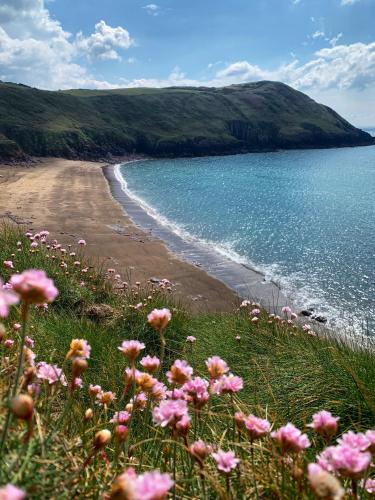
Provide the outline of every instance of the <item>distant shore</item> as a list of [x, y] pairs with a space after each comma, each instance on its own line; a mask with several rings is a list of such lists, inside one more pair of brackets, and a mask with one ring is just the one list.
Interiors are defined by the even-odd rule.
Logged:
[[168, 278], [175, 286], [176, 296], [184, 305], [197, 312], [229, 311], [238, 306], [239, 297], [221, 281], [214, 278], [198, 267], [178, 259], [170, 252], [161, 240], [141, 230], [125, 215], [122, 207], [111, 196], [108, 183], [103, 174], [105, 163], [80, 161], [51, 158], [42, 158], [23, 165], [0, 165], [0, 221], [10, 221], [35, 231], [47, 229], [60, 240], [68, 244], [83, 238], [87, 240], [87, 249], [88, 255], [103, 262], [105, 267], [116, 268], [126, 281], [143, 281], [153, 278]]

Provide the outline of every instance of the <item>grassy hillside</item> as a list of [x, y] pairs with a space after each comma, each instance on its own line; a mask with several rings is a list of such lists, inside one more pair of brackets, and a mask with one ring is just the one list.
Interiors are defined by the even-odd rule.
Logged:
[[154, 155], [168, 155], [172, 156], [218, 154], [294, 148], [333, 147], [372, 144], [373, 140], [370, 135], [355, 128], [328, 107], [318, 104], [307, 96], [281, 83], [267, 81], [221, 88], [183, 88], [149, 89], [46, 91], [9, 83], [0, 83], [0, 156], [7, 157], [23, 152], [29, 155], [96, 158], [133, 152]]
[[[111, 491], [107, 499], [145, 500], [166, 498], [164, 496], [130, 495], [126, 489], [130, 482], [114, 478], [131, 466], [141, 475], [157, 468], [174, 479], [177, 488], [170, 493], [176, 498], [239, 498], [304, 499], [315, 498], [311, 490], [315, 480], [307, 472], [307, 464], [316, 461], [316, 455], [350, 429], [362, 433], [373, 426], [375, 419], [375, 363], [373, 350], [308, 334], [299, 327], [268, 315], [265, 311], [258, 312], [259, 321], [252, 321], [251, 308], [245, 307], [232, 313], [193, 316], [182, 309], [168, 290], [146, 283], [118, 287], [123, 281], [114, 273], [96, 269], [87, 262], [81, 247], [74, 245], [67, 252], [50, 238], [44, 243], [37, 237], [33, 240], [39, 245], [32, 249], [31, 241], [17, 230], [6, 226], [0, 229], [0, 276], [7, 282], [14, 273], [32, 268], [44, 270], [54, 281], [60, 293], [48, 308], [29, 306], [25, 333], [35, 342], [26, 344], [37, 354], [34, 361], [29, 351], [25, 351], [23, 377], [16, 382], [16, 370], [22, 350], [22, 332], [16, 324], [22, 322], [22, 306], [12, 306], [1, 330], [0, 439], [1, 452], [0, 487], [10, 482], [28, 492], [28, 498], [38, 499], [61, 498], [103, 498], [103, 493]], [[137, 339], [146, 345], [139, 358], [146, 354], [161, 356], [163, 368], [154, 375], [170, 389], [181, 385], [170, 385], [165, 374], [175, 359], [185, 359], [194, 370], [194, 375], [208, 379], [205, 360], [214, 354], [223, 357], [235, 375], [243, 378], [243, 389], [233, 394], [216, 395], [210, 389], [209, 400], [199, 411], [189, 402], [191, 426], [185, 434], [168, 425], [160, 428], [153, 421], [151, 411], [160, 404], [138, 381], [129, 386], [124, 397], [124, 370], [130, 364], [119, 348], [123, 340]], [[244, 426], [234, 427], [233, 412], [251, 413], [271, 421], [273, 431], [290, 421], [308, 434], [312, 446], [297, 452], [292, 450], [281, 452], [276, 440], [267, 432], [263, 438], [252, 441]], [[351, 475], [350, 469], [356, 460], [369, 458], [368, 452], [351, 450], [352, 465], [334, 469], [328, 481], [337, 494], [318, 498], [370, 498], [361, 481], [374, 473], [367, 466]], [[216, 448], [233, 451], [241, 461], [229, 475], [221, 473], [211, 455], [199, 463], [187, 448], [199, 438]], [[83, 387], [72, 389], [74, 359], [67, 356], [72, 339], [85, 339], [92, 346], [87, 368], [82, 374]], [[340, 418], [337, 436], [325, 438], [307, 427], [314, 413], [324, 408]], [[17, 413], [12, 414], [10, 426], [6, 428], [9, 394], [31, 394], [34, 410], [29, 416], [16, 419]], [[165, 331], [166, 349], [163, 357], [159, 334], [146, 319], [151, 309], [169, 307], [173, 316]], [[47, 383], [37, 364], [42, 361], [62, 367], [69, 384]], [[116, 411], [127, 409], [133, 415], [127, 425], [127, 437], [122, 441], [117, 424], [111, 421]], [[117, 398], [103, 406], [98, 405], [98, 398], [89, 395], [89, 384], [100, 385], [103, 391], [113, 391]], [[106, 446], [93, 448], [94, 433], [107, 429], [113, 434]], [[146, 391], [148, 402], [144, 408], [131, 407], [130, 400], [135, 390], [138, 396]], [[194, 343], [185, 342], [187, 336], [197, 337]], [[337, 479], [347, 489], [344, 496]], [[316, 480], [325, 482], [328, 478], [319, 476]], [[34, 428], [32, 437], [25, 431]], [[136, 368], [142, 369], [137, 359]]]

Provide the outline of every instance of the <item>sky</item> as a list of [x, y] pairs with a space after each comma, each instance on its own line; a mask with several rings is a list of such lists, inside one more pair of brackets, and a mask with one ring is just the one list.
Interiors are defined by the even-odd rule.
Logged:
[[332, 107], [348, 120], [360, 127], [375, 126], [375, 0], [56, 0], [0, 0], [0, 80], [21, 83], [45, 89], [142, 87], [161, 87], [178, 85], [221, 86], [261, 80], [274, 80], [281, 81]]

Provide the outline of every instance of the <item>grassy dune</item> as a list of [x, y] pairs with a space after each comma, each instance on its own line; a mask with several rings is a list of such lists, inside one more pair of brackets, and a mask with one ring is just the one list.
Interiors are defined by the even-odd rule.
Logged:
[[[0, 485], [11, 483], [26, 491], [31, 498], [99, 498], [113, 489], [108, 498], [135, 498], [114, 490], [117, 476], [131, 465], [140, 474], [156, 469], [169, 473], [176, 486], [170, 489], [170, 495], [181, 498], [314, 498], [305, 469], [325, 447], [323, 438], [305, 427], [317, 411], [324, 409], [339, 417], [338, 436], [351, 429], [359, 433], [371, 428], [375, 421], [375, 367], [373, 350], [338, 340], [331, 340], [307, 333], [297, 326], [272, 318], [262, 311], [257, 322], [252, 321], [249, 307], [227, 314], [192, 316], [175, 302], [173, 291], [146, 283], [120, 287], [122, 280], [107, 272], [90, 266], [81, 247], [76, 245], [63, 254], [59, 248], [50, 248], [39, 242], [35, 249], [30, 249], [30, 240], [13, 227], [5, 226], [0, 230], [0, 263], [11, 260], [15, 269], [2, 268], [0, 275], [6, 282], [14, 273], [29, 269], [44, 269], [59, 290], [58, 298], [45, 310], [31, 306], [27, 323], [27, 333], [35, 342], [36, 362], [45, 361], [62, 367], [69, 383], [65, 388], [58, 381], [54, 386], [34, 379], [39, 384], [40, 394], [33, 394], [34, 410], [31, 420], [34, 430], [33, 436], [24, 443], [26, 422], [13, 416], [1, 454]], [[141, 354], [162, 356], [159, 334], [147, 321], [147, 315], [154, 307], [171, 309], [172, 318], [165, 331], [166, 349], [159, 379], [170, 387], [164, 375], [175, 359], [185, 359], [194, 369], [194, 374], [208, 379], [205, 359], [216, 354], [226, 361], [234, 374], [243, 378], [243, 389], [233, 394], [210, 395], [209, 402], [199, 411], [190, 410], [192, 426], [185, 437], [157, 426], [152, 422], [151, 409], [159, 404], [149, 401], [143, 411], [133, 409], [127, 440], [120, 442], [116, 437], [115, 425], [109, 422], [116, 411], [126, 409], [133, 390], [133, 384], [123, 400], [124, 371], [128, 364], [118, 347], [124, 339], [136, 339], [145, 343], [146, 348]], [[234, 430], [233, 415], [235, 411], [267, 418], [275, 429], [291, 421], [310, 437], [311, 446], [299, 453], [281, 453], [276, 441], [268, 436], [252, 443], [244, 428]], [[13, 306], [4, 321], [5, 332], [1, 345], [1, 405], [0, 421], [3, 429], [7, 413], [9, 390], [14, 381], [22, 333], [13, 330], [14, 323], [21, 323], [21, 306]], [[199, 438], [225, 451], [233, 450], [241, 462], [230, 474], [221, 474], [211, 456], [201, 463], [188, 453], [187, 446]], [[69, 391], [73, 363], [65, 358], [72, 339], [86, 339], [92, 348], [88, 368], [82, 375], [83, 388]], [[355, 481], [341, 471], [337, 475], [348, 497], [368, 498], [359, 480], [370, 475], [367, 468]], [[88, 384], [99, 384], [104, 391], [113, 391], [118, 398], [107, 406], [98, 406], [88, 392]], [[92, 445], [95, 433], [107, 428], [114, 434], [107, 446], [96, 450]], [[94, 410], [92, 418], [84, 420], [87, 408]], [[196, 343], [186, 343], [186, 336], [196, 336]], [[7, 348], [5, 341], [14, 339], [14, 345]], [[17, 390], [26, 393], [19, 383]], [[91, 453], [93, 458], [85, 465]]]

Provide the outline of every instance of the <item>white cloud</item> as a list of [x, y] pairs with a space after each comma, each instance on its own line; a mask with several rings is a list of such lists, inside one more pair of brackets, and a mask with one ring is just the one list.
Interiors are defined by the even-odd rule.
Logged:
[[91, 60], [97, 59], [108, 60], [122, 60], [116, 49], [127, 49], [133, 45], [134, 41], [132, 40], [128, 31], [120, 26], [115, 28], [107, 25], [102, 19], [100, 22], [95, 25], [95, 32], [86, 38], [81, 32], [78, 33], [76, 39], [75, 44], [80, 53], [86, 55]]
[[318, 31], [316, 31], [312, 34], [312, 38], [314, 39], [322, 37], [326, 36], [324, 35], [326, 34], [322, 31], [316, 30]]
[[96, 57], [100, 59], [119, 59], [118, 50], [124, 50], [131, 46], [132, 40], [128, 32], [123, 27], [113, 28], [102, 21], [95, 26], [95, 32], [86, 38], [80, 33], [75, 39], [69, 32], [65, 31], [59, 22], [51, 18], [49, 12], [44, 5], [44, 0], [1, 0], [0, 9], [0, 74], [2, 79], [50, 89], [78, 87], [84, 87], [107, 88], [116, 86], [91, 76], [87, 68], [78, 63], [83, 54], [92, 60]]
[[160, 6], [156, 5], [158, 4], [151, 3], [151, 4], [146, 5], [143, 7], [149, 15], [156, 16], [158, 16], [160, 12]]
[[338, 33], [336, 36], [329, 40], [328, 40], [330, 45], [333, 47], [335, 47], [336, 46], [338, 41], [342, 38], [343, 34], [344, 33]]
[[361, 0], [341, 0], [341, 5], [344, 6], [348, 5], [352, 5], [360, 1]]

